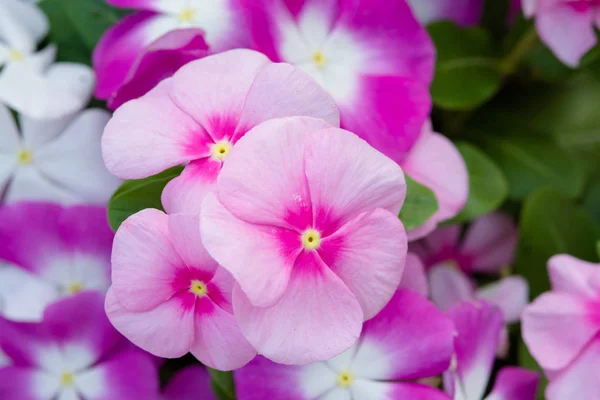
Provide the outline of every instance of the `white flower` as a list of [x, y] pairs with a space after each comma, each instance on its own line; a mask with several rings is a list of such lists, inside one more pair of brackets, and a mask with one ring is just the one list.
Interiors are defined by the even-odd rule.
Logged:
[[108, 112], [98, 109], [91, 109], [58, 119], [50, 120], [38, 120], [22, 115], [19, 119], [21, 129], [20, 133], [10, 112], [5, 106], [0, 105], [0, 192], [4, 193], [4, 203], [26, 200], [42, 200], [59, 202], [64, 204], [81, 203], [104, 204], [119, 184], [119, 180], [111, 175], [105, 168], [101, 155], [100, 141], [103, 130], [110, 117]]

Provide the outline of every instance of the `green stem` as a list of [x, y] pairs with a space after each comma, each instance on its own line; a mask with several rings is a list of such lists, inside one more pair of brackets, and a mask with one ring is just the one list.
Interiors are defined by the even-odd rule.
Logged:
[[513, 74], [519, 66], [522, 60], [533, 46], [537, 43], [538, 39], [537, 33], [535, 27], [531, 27], [519, 40], [510, 53], [508, 54], [499, 62], [498, 67], [503, 76], [507, 76]]

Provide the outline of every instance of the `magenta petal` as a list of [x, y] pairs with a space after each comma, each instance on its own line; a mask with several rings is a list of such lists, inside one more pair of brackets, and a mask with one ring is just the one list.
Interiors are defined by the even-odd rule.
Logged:
[[449, 396], [436, 388], [415, 383], [410, 383], [387, 383], [389, 386], [387, 399], [392, 400], [450, 400]]
[[303, 367], [277, 364], [261, 356], [258, 356], [245, 366], [235, 371], [234, 376], [237, 398], [240, 400], [260, 400], [264, 399], [277, 400], [307, 400], [302, 385], [302, 373]]
[[315, 253], [302, 253], [295, 265], [286, 291], [276, 304], [268, 308], [254, 307], [238, 285], [234, 290], [233, 298], [235, 315], [245, 336], [261, 355], [282, 364], [303, 364], [326, 360], [346, 350], [354, 345], [359, 336], [363, 319], [363, 315], [360, 305], [354, 296], [339, 278], [325, 266]]
[[54, 377], [40, 370], [29, 368], [24, 368], [9, 366], [0, 369], [0, 395], [3, 400], [45, 400], [54, 398], [60, 389], [59, 381]]
[[427, 277], [424, 268], [424, 266], [419, 257], [415, 253], [408, 252], [405, 266], [401, 281], [400, 280], [399, 288], [410, 289], [415, 291], [425, 296], [429, 296], [429, 290]]
[[194, 60], [208, 55], [208, 46], [204, 39], [202, 30], [196, 29], [180, 29], [166, 33], [148, 46], [138, 57], [122, 84], [108, 101], [108, 108], [114, 110], [129, 100], [141, 97], [163, 80], [171, 76], [184, 65]]
[[484, 0], [410, 0], [409, 2], [417, 17], [423, 24], [429, 24], [441, 20], [450, 20], [461, 26], [470, 26], [478, 24], [482, 15], [484, 4]]
[[187, 367], [176, 374], [169, 382], [163, 391], [162, 396], [163, 400], [217, 400], [211, 386], [211, 377], [205, 367], [198, 365], [193, 365]]
[[95, 92], [95, 96], [102, 99], [107, 99], [113, 96], [125, 80], [138, 56], [148, 44], [170, 30], [175, 28], [175, 23], [171, 24], [169, 18], [150, 12], [140, 12], [125, 17], [121, 21], [105, 32], [94, 51], [93, 58], [93, 64], [98, 80]]
[[492, 392], [490, 394], [490, 398], [497, 400], [535, 400], [540, 379], [540, 377], [538, 373], [521, 368], [511, 367], [505, 367], [498, 372]]
[[[455, 330], [451, 320], [440, 311], [423, 296], [410, 290], [400, 289], [384, 309], [375, 317], [364, 324], [361, 341], [352, 364], [353, 369], [364, 378], [380, 380], [413, 380], [438, 375], [448, 368], [453, 351], [453, 343]], [[369, 354], [376, 348], [377, 357]]]

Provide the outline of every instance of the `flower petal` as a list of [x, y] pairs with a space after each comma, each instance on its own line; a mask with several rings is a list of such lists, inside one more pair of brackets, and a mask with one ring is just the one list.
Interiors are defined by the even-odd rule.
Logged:
[[172, 244], [179, 255], [187, 265], [203, 271], [212, 276], [218, 267], [217, 263], [208, 253], [202, 244], [200, 233], [200, 222], [198, 216], [178, 214], [168, 216], [168, 228]]
[[10, 266], [0, 267], [0, 314], [6, 318], [14, 321], [33, 322], [38, 322], [42, 320], [44, 309], [58, 297], [57, 289], [47, 282], [21, 268]]
[[191, 365], [178, 372], [167, 384], [163, 391], [162, 396], [163, 400], [196, 400], [200, 398], [204, 400], [217, 400], [211, 386], [211, 377], [208, 372], [203, 366], [197, 365]]
[[409, 289], [413, 290], [427, 297], [429, 296], [429, 290], [427, 276], [425, 272], [423, 264], [418, 256], [408, 251], [404, 271], [398, 288]]
[[65, 204], [74, 204], [82, 201], [82, 198], [76, 194], [62, 187], [51, 181], [46, 177], [33, 165], [27, 165], [19, 167], [15, 172], [13, 178], [10, 182], [4, 198], [5, 203], [13, 203], [27, 201], [38, 201], [51, 202]]
[[440, 263], [429, 270], [428, 274], [430, 287], [431, 299], [441, 310], [446, 311], [450, 308], [458, 305], [463, 301], [470, 301], [475, 299], [475, 285], [468, 276], [454, 265], [446, 263]]
[[460, 225], [450, 225], [439, 228], [432, 232], [424, 238], [418, 241], [410, 243], [409, 247], [410, 251], [416, 253], [423, 261], [426, 268], [430, 267], [440, 262], [455, 259], [459, 245], [461, 233], [461, 229]]
[[505, 367], [499, 371], [492, 391], [486, 400], [535, 400], [540, 379], [538, 373], [521, 368], [511, 367]]
[[282, 295], [286, 289], [296, 257], [301, 252], [301, 240], [299, 234], [279, 228], [259, 226], [247, 223], [235, 217], [225, 207], [213, 194], [209, 194], [203, 202], [200, 221], [202, 238], [204, 245], [212, 257], [234, 276], [251, 303], [259, 307], [265, 307], [274, 304]]
[[504, 320], [507, 324], [516, 323], [521, 319], [521, 315], [525, 307], [529, 301], [529, 287], [526, 280], [519, 276], [512, 276], [500, 280], [494, 283], [484, 286], [477, 290], [476, 295], [499, 307], [502, 311], [504, 316]]
[[592, 318], [593, 312], [593, 306], [587, 302], [586, 298], [573, 296], [561, 293], [546, 293], [539, 297], [531, 304], [525, 308], [522, 317], [523, 338], [534, 358], [544, 369], [555, 370], [563, 368], [573, 361], [586, 345], [600, 330], [599, 324]]
[[[116, 329], [135, 345], [157, 356], [165, 358], [178, 358], [189, 352], [194, 340], [194, 318], [193, 299], [187, 299], [193, 294], [179, 294], [159, 304], [155, 308], [139, 312], [130, 311], [121, 304], [116, 297], [113, 289], [109, 289], [106, 298], [106, 313], [110, 321]], [[191, 300], [192, 308], [185, 307]]]
[[352, 372], [362, 378], [374, 380], [413, 380], [438, 375], [448, 368], [453, 351], [454, 327], [451, 320], [441, 312], [423, 296], [412, 291], [400, 289], [385, 308], [375, 317], [364, 324], [361, 340], [351, 365]]
[[506, 215], [498, 213], [491, 213], [477, 219], [469, 228], [466, 232], [460, 251], [470, 261], [468, 265], [460, 265], [464, 268], [478, 272], [491, 273], [497, 273], [502, 268], [510, 264], [514, 261], [515, 251], [517, 243], [517, 230], [512, 220]]
[[426, 25], [441, 20], [450, 20], [461, 26], [467, 27], [477, 25], [481, 18], [483, 10], [484, 3], [480, 0], [409, 0], [409, 3], [420, 22]]
[[245, 336], [261, 355], [282, 364], [305, 364], [329, 359], [354, 345], [359, 336], [363, 317], [360, 305], [354, 296], [338, 277], [325, 266], [315, 253], [303, 253], [296, 263], [286, 291], [276, 304], [268, 308], [254, 307], [238, 285], [234, 290], [233, 299], [235, 315]]
[[60, 381], [50, 374], [31, 368], [10, 367], [0, 368], [0, 391], [3, 400], [45, 400], [53, 398], [60, 391]]
[[576, 296], [595, 298], [600, 288], [594, 287], [593, 282], [596, 276], [600, 276], [600, 264], [587, 262], [568, 255], [554, 255], [548, 262], [548, 271], [553, 290], [557, 292], [570, 294]]
[[177, 13], [184, 9], [187, 2], [184, 0], [107, 0], [108, 3], [116, 7], [141, 10], [158, 11], [166, 13]]
[[187, 270], [186, 265], [172, 244], [168, 226], [168, 216], [160, 211], [153, 209], [144, 209], [125, 220], [116, 233], [113, 247], [112, 262], [112, 289], [119, 302], [128, 310], [138, 312], [151, 310], [170, 298], [176, 292], [172, 282], [179, 269]]
[[47, 16], [40, 8], [35, 5], [20, 1], [4, 1], [2, 4], [15, 20], [32, 35], [34, 41], [37, 42], [41, 41], [47, 34], [49, 29], [49, 22]]
[[332, 235], [323, 239], [318, 251], [324, 262], [344, 283], [353, 293], [361, 305], [365, 319], [369, 319], [373, 317], [389, 302], [399, 285], [404, 269], [407, 245], [404, 229], [398, 217], [383, 209], [376, 209], [371, 212], [362, 213], [350, 221]]
[[191, 160], [209, 156], [211, 140], [201, 126], [172, 102], [168, 95], [173, 82], [168, 78], [143, 97], [130, 101], [118, 109], [106, 126], [102, 140], [102, 151], [105, 164], [111, 173], [125, 179], [137, 179], [146, 177]]

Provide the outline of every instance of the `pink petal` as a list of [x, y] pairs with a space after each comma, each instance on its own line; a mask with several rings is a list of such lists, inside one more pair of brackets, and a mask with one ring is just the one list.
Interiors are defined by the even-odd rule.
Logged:
[[424, 268], [423, 264], [418, 256], [408, 251], [404, 271], [398, 288], [409, 289], [413, 290], [425, 296], [429, 296], [429, 290], [427, 277]]
[[209, 157], [190, 162], [185, 168], [181, 175], [169, 181], [163, 190], [161, 198], [164, 209], [170, 214], [175, 213], [184, 213], [199, 216], [202, 202], [206, 194], [211, 192], [216, 191], [216, 181], [222, 167], [222, 162]]
[[464, 160], [452, 142], [444, 136], [430, 131], [426, 129], [406, 159], [400, 164], [404, 170], [411, 178], [433, 190], [437, 198], [439, 207], [432, 219], [439, 222], [456, 216], [465, 204], [468, 198], [469, 190], [468, 174]]
[[194, 311], [184, 306], [189, 300], [183, 296], [194, 296], [190, 294], [179, 294], [167, 300], [148, 310], [138, 312], [130, 311], [119, 302], [112, 288], [107, 293], [105, 306], [108, 317], [116, 329], [135, 345], [157, 356], [165, 358], [178, 358], [189, 352], [194, 340]]
[[208, 253], [202, 244], [200, 233], [200, 222], [198, 216], [177, 214], [175, 215], [170, 215], [168, 219], [168, 228], [172, 243], [174, 247], [187, 266], [193, 267], [202, 271], [211, 276], [213, 275], [218, 267], [216, 262]]
[[456, 306], [464, 301], [470, 301], [475, 299], [475, 286], [472, 280], [462, 271], [453, 264], [449, 263], [441, 263], [431, 268], [428, 273], [431, 299], [441, 310], [446, 311], [452, 307]]
[[399, 290], [385, 308], [375, 317], [364, 324], [361, 340], [352, 362], [352, 371], [362, 378], [377, 380], [413, 380], [438, 375], [448, 368], [454, 350], [453, 345], [455, 331], [452, 321], [421, 295], [409, 290]]
[[236, 218], [213, 194], [209, 194], [205, 199], [202, 205], [202, 212], [200, 220], [202, 237], [204, 245], [212, 257], [233, 275], [252, 304], [261, 307], [269, 306], [275, 303], [283, 294], [287, 287], [295, 260], [301, 249], [300, 234], [278, 228], [253, 225]]
[[60, 382], [53, 376], [40, 370], [29, 368], [22, 368], [14, 366], [0, 368], [0, 391], [3, 400], [40, 400], [53, 399], [60, 389]]
[[307, 74], [299, 69], [287, 64], [271, 64], [264, 67], [258, 74], [249, 90], [236, 132], [236, 136], [243, 134], [248, 130], [269, 119], [293, 116], [303, 116], [321, 119], [333, 126], [339, 126], [340, 121], [339, 112], [331, 96], [312, 78]]
[[79, 393], [86, 399], [120, 399], [127, 400], [156, 398], [159, 384], [156, 368], [150, 356], [135, 349], [121, 351], [91, 368], [77, 374], [75, 378], [75, 384]]
[[500, 271], [500, 269], [513, 262], [517, 243], [517, 230], [514, 223], [511, 218], [506, 215], [498, 213], [491, 213], [477, 219], [467, 230], [460, 250], [463, 256], [469, 259], [469, 265], [460, 266], [477, 272], [496, 273]]
[[200, 398], [204, 400], [218, 400], [212, 390], [211, 383], [211, 378], [205, 367], [198, 365], [191, 365], [178, 372], [169, 382], [163, 391], [162, 396], [165, 400], [197, 400]]
[[461, 233], [461, 227], [458, 225], [451, 225], [438, 228], [423, 239], [415, 242], [411, 242], [409, 246], [410, 251], [418, 255], [424, 263], [426, 268], [434, 265], [440, 262], [455, 259], [457, 255]]
[[483, 302], [476, 304], [464, 302], [448, 311], [448, 315], [454, 322], [458, 334], [455, 340], [455, 348], [457, 360], [456, 376], [459, 381], [457, 386], [461, 387], [466, 399], [481, 399], [488, 384], [494, 361], [503, 324], [501, 311], [497, 308]]
[[541, 39], [554, 53], [560, 60], [569, 66], [574, 68], [578, 66], [581, 58], [596, 44], [597, 40], [594, 29], [595, 6], [590, 3], [580, 7], [574, 3], [579, 3], [583, 4], [585, 2], [564, 2], [550, 9], [538, 12], [536, 19], [536, 28]]
[[391, 386], [388, 399], [397, 400], [403, 400], [407, 399], [416, 400], [450, 400], [449, 396], [444, 393], [440, 390], [436, 388], [415, 383], [406, 383], [387, 383]]
[[540, 381], [540, 377], [538, 373], [521, 368], [511, 367], [505, 367], [499, 371], [492, 391], [489, 396], [490, 399], [499, 400], [535, 400], [538, 387]]
[[[356, 136], [340, 129], [331, 128], [314, 134], [305, 143], [305, 153], [306, 161], [305, 170], [317, 228], [322, 230], [325, 235], [334, 231], [360, 213], [378, 208], [387, 210], [397, 216], [406, 196], [406, 186], [403, 172], [399, 166]], [[335, 149], [335, 156], [332, 156], [332, 149]]]
[[233, 314], [232, 297], [232, 293], [236, 282], [232, 275], [222, 267], [219, 266], [211, 280], [207, 284], [210, 297], [218, 306], [230, 313]]
[[596, 276], [600, 276], [600, 265], [584, 261], [568, 255], [554, 255], [548, 262], [548, 271], [553, 291], [577, 296], [593, 298], [597, 297], [600, 289], [594, 286], [593, 282]]
[[112, 261], [112, 273], [113, 291], [119, 302], [127, 309], [135, 312], [151, 310], [170, 298], [176, 292], [172, 282], [179, 269], [187, 269], [186, 265], [172, 244], [168, 226], [168, 216], [160, 211], [153, 209], [145, 209], [130, 217], [123, 222], [116, 234], [113, 248]]
[[355, 297], [339, 278], [329, 270], [314, 253], [302, 253], [297, 261], [285, 293], [275, 305], [269, 308], [261, 308], [253, 306], [238, 285], [234, 290], [234, 311], [244, 335], [260, 354], [276, 362], [283, 364], [305, 364], [329, 359], [354, 345], [359, 336], [363, 319], [361, 308]]
[[600, 367], [600, 338], [597, 336], [580, 354], [565, 370], [557, 374], [551, 381], [546, 390], [546, 399], [551, 400], [574, 399], [594, 399], [600, 392], [600, 380], [597, 379], [597, 372]]
[[233, 314], [230, 313], [215, 305], [200, 312], [199, 304], [197, 304], [195, 323], [195, 338], [190, 351], [197, 358], [204, 364], [210, 367], [220, 370], [231, 370], [239, 368], [246, 364], [255, 357], [256, 351], [248, 342], [244, 337]]
[[147, 45], [169, 31], [176, 28], [176, 19], [149, 12], [139, 12], [128, 16], [124, 18], [104, 33], [94, 51], [92, 59], [98, 82], [95, 91], [95, 96], [101, 99], [108, 99], [120, 88], [139, 55]]
[[390, 300], [398, 287], [404, 268], [407, 248], [405, 234], [402, 224], [397, 216], [382, 209], [376, 209], [371, 212], [362, 213], [353, 219], [332, 235], [323, 239], [321, 246], [318, 251], [324, 262], [344, 283], [352, 292], [360, 303], [365, 319], [369, 319], [375, 316]]
[[477, 291], [476, 295], [499, 307], [502, 311], [504, 316], [504, 320], [507, 324], [516, 323], [521, 319], [521, 315], [525, 307], [529, 301], [529, 288], [526, 280], [519, 276], [512, 276], [500, 280], [494, 283], [484, 286]]
[[102, 139], [102, 151], [105, 164], [111, 173], [125, 179], [138, 179], [153, 175], [168, 168], [197, 158], [208, 157], [210, 152], [209, 144], [213, 142], [202, 127], [172, 102], [167, 94], [171, 86], [171, 80], [165, 80], [157, 87], [141, 98], [129, 102], [118, 109], [106, 127]]
[[181, 68], [173, 77], [173, 87], [172, 98], [179, 107], [195, 119], [209, 134], [215, 142], [232, 136], [240, 118], [248, 92], [258, 73], [269, 64], [269, 60], [262, 54], [251, 50], [240, 49], [229, 51], [194, 61]]
[[261, 356], [258, 356], [245, 366], [235, 371], [234, 376], [237, 398], [240, 400], [255, 400], [266, 399], [277, 400], [281, 399], [292, 400], [308, 400], [309, 398], [305, 393], [316, 389], [314, 383], [311, 379], [306, 380], [311, 386], [305, 388], [303, 384], [303, 372], [311, 366], [294, 366], [277, 364]]
[[593, 306], [587, 303], [585, 298], [577, 298], [568, 294], [556, 293], [546, 293], [539, 297], [525, 309], [522, 318], [523, 337], [531, 353], [538, 363], [545, 369], [556, 370], [566, 367], [580, 352], [586, 345], [600, 330], [600, 325], [593, 317]]
[[279, 226], [290, 229], [304, 230], [313, 223], [311, 204], [305, 171], [306, 143], [314, 137], [322, 135], [323, 130], [329, 127], [324, 121], [306, 117], [293, 117], [267, 121], [248, 132], [234, 147], [228, 156], [218, 179], [218, 194], [225, 207], [235, 216], [251, 223]]

